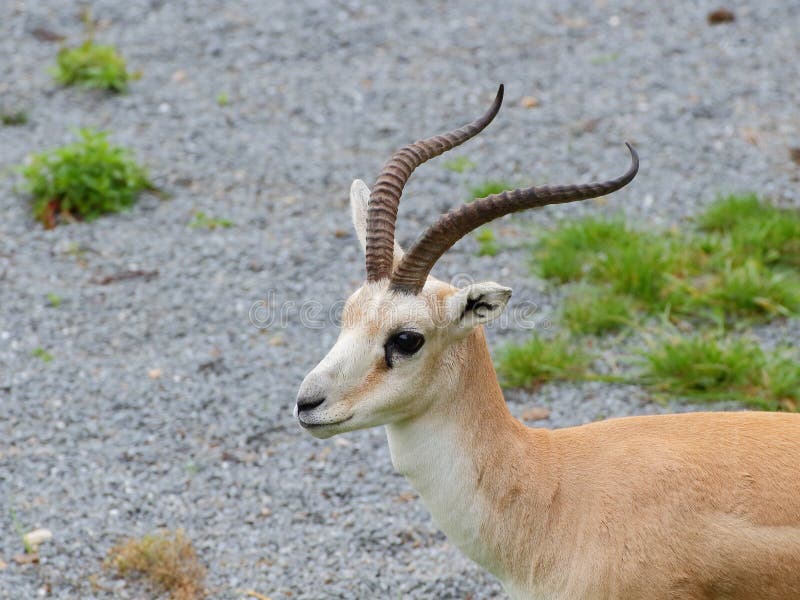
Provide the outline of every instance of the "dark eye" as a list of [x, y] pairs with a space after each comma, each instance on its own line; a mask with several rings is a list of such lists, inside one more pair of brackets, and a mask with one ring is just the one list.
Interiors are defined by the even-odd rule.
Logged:
[[385, 345], [385, 355], [387, 366], [391, 368], [393, 365], [392, 355], [397, 354], [407, 356], [414, 355], [423, 345], [425, 340], [423, 335], [417, 332], [411, 331], [400, 331], [390, 336]]

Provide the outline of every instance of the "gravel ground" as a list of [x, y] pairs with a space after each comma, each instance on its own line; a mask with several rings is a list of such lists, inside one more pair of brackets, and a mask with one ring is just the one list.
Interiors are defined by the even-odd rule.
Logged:
[[[474, 117], [486, 108], [499, 81], [507, 85], [506, 107], [484, 135], [453, 154], [474, 159], [477, 169], [457, 175], [434, 163], [421, 169], [408, 186], [399, 232], [406, 243], [440, 211], [464, 199], [468, 185], [489, 177], [522, 183], [582, 181], [618, 173], [628, 164], [622, 140], [633, 139], [643, 159], [638, 179], [604, 205], [556, 207], [510, 221], [498, 229], [518, 247], [531, 235], [527, 225], [592, 211], [623, 211], [644, 225], [677, 225], [720, 192], [755, 189], [785, 204], [800, 205], [800, 168], [789, 159], [789, 147], [800, 146], [800, 41], [800, 5], [780, 0], [729, 2], [737, 21], [711, 28], [705, 20], [710, 3], [564, 2], [505, 0], [502, 4], [421, 1], [370, 4], [354, 0], [187, 2], [101, 0], [91, 3], [100, 41], [114, 43], [143, 77], [121, 97], [55, 87], [47, 72], [59, 45], [36, 40], [35, 28], [50, 28], [77, 44], [83, 34], [76, 3], [4, 0], [0, 6], [0, 105], [29, 111], [29, 124], [0, 128], [0, 169], [21, 162], [27, 154], [70, 140], [73, 126], [109, 128], [115, 141], [132, 147], [173, 199], [143, 198], [130, 213], [46, 231], [32, 221], [26, 201], [13, 191], [14, 178], [0, 179], [0, 496], [0, 598], [147, 598], [148, 592], [103, 573], [100, 561], [118, 539], [164, 527], [184, 527], [208, 566], [213, 598], [240, 598], [242, 587], [280, 598], [502, 598], [500, 586], [446, 542], [404, 480], [392, 471], [383, 431], [374, 429], [319, 443], [300, 430], [290, 415], [297, 385], [335, 340], [335, 326], [315, 316], [316, 327], [304, 326], [298, 306], [309, 300], [327, 308], [359, 284], [365, 268], [348, 220], [347, 191], [354, 176], [370, 181], [396, 146]], [[541, 404], [553, 409], [545, 425], [557, 427], [609, 416], [666, 410], [635, 388], [594, 384], [545, 386], [536, 396], [508, 394], [513, 411]], [[515, 299], [539, 303], [545, 318], [558, 300], [527, 273], [524, 249], [509, 250], [494, 258], [476, 258], [473, 240], [462, 242], [441, 261], [437, 275], [494, 279], [515, 288]], [[37, 565], [18, 566], [11, 558], [22, 550], [11, 523], [10, 505], [24, 528], [47, 527], [55, 533]], [[266, 297], [274, 307], [293, 302], [270, 328], [250, 324], [249, 308]], [[209, 231], [186, 226], [198, 210], [236, 223], [231, 229]], [[139, 268], [157, 276], [99, 284], [103, 277]], [[785, 324], [759, 330], [766, 342], [784, 335]], [[490, 334], [492, 345], [523, 333], [511, 328]], [[31, 354], [38, 347], [54, 356], [48, 364]], [[523, 107], [523, 96], [536, 96], [538, 107]], [[231, 100], [224, 108], [215, 101], [223, 91]], [[57, 294], [63, 302], [51, 307], [46, 294]]]

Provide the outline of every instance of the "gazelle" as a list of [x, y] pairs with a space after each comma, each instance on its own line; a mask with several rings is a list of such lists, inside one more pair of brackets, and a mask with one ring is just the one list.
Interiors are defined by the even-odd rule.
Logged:
[[483, 198], [445, 213], [404, 253], [393, 237], [402, 188], [417, 166], [473, 137], [489, 124], [501, 107], [502, 85], [489, 112], [461, 129], [412, 144], [398, 151], [385, 165], [371, 193], [359, 179], [350, 188], [354, 227], [366, 255], [367, 281], [346, 301], [339, 340], [301, 385], [295, 410], [300, 424], [317, 438], [384, 424], [393, 464], [418, 492], [438, 525], [467, 555], [498, 577], [512, 598], [583, 599], [800, 599], [800, 415], [750, 412], [685, 414], [622, 418], [554, 431], [528, 428], [510, 415], [499, 387], [481, 326], [502, 314], [512, 290], [492, 282], [472, 284], [459, 290], [428, 275], [440, 255], [477, 226], [509, 213], [543, 205], [581, 200], [608, 194], [628, 184], [638, 172], [638, 157], [629, 144], [633, 164], [623, 176], [598, 184], [524, 188]]

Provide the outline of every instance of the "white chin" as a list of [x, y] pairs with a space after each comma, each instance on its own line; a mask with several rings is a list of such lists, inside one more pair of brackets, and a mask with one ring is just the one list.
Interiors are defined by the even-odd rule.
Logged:
[[304, 422], [301, 418], [297, 418], [300, 425], [316, 438], [323, 439], [329, 438], [336, 434], [351, 430], [352, 428], [347, 426], [346, 423], [353, 417], [349, 417], [345, 419], [337, 422], [327, 423]]
[[334, 425], [318, 424], [307, 424], [298, 420], [303, 428], [314, 437], [320, 439], [326, 439], [334, 435], [339, 432], [335, 424]]

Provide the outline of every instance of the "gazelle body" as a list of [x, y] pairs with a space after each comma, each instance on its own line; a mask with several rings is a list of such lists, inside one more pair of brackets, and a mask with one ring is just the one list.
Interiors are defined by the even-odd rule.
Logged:
[[[505, 202], [515, 203], [511, 209], [606, 194], [633, 179], [638, 162], [622, 178], [601, 184], [521, 190], [482, 200], [444, 216], [405, 254], [393, 239], [394, 217], [380, 214], [381, 204], [394, 204], [394, 216], [402, 187], [415, 166], [430, 157], [429, 146], [439, 153], [466, 140], [488, 124], [499, 106], [499, 99], [480, 124], [400, 150], [402, 167], [388, 163], [372, 194], [359, 180], [350, 189], [354, 226], [367, 254], [368, 281], [350, 297], [343, 312], [341, 336], [329, 353], [302, 383], [296, 409], [301, 425], [320, 438], [357, 429], [385, 424], [393, 464], [417, 491], [438, 525], [471, 558], [497, 576], [514, 599], [800, 599], [800, 415], [765, 413], [703, 413], [624, 418], [553, 431], [528, 428], [512, 417], [504, 403], [481, 327], [502, 313], [512, 291], [494, 283], [478, 283], [459, 290], [427, 275], [436, 259], [464, 233], [497, 216]], [[389, 200], [376, 193], [385, 175], [396, 189]]]

